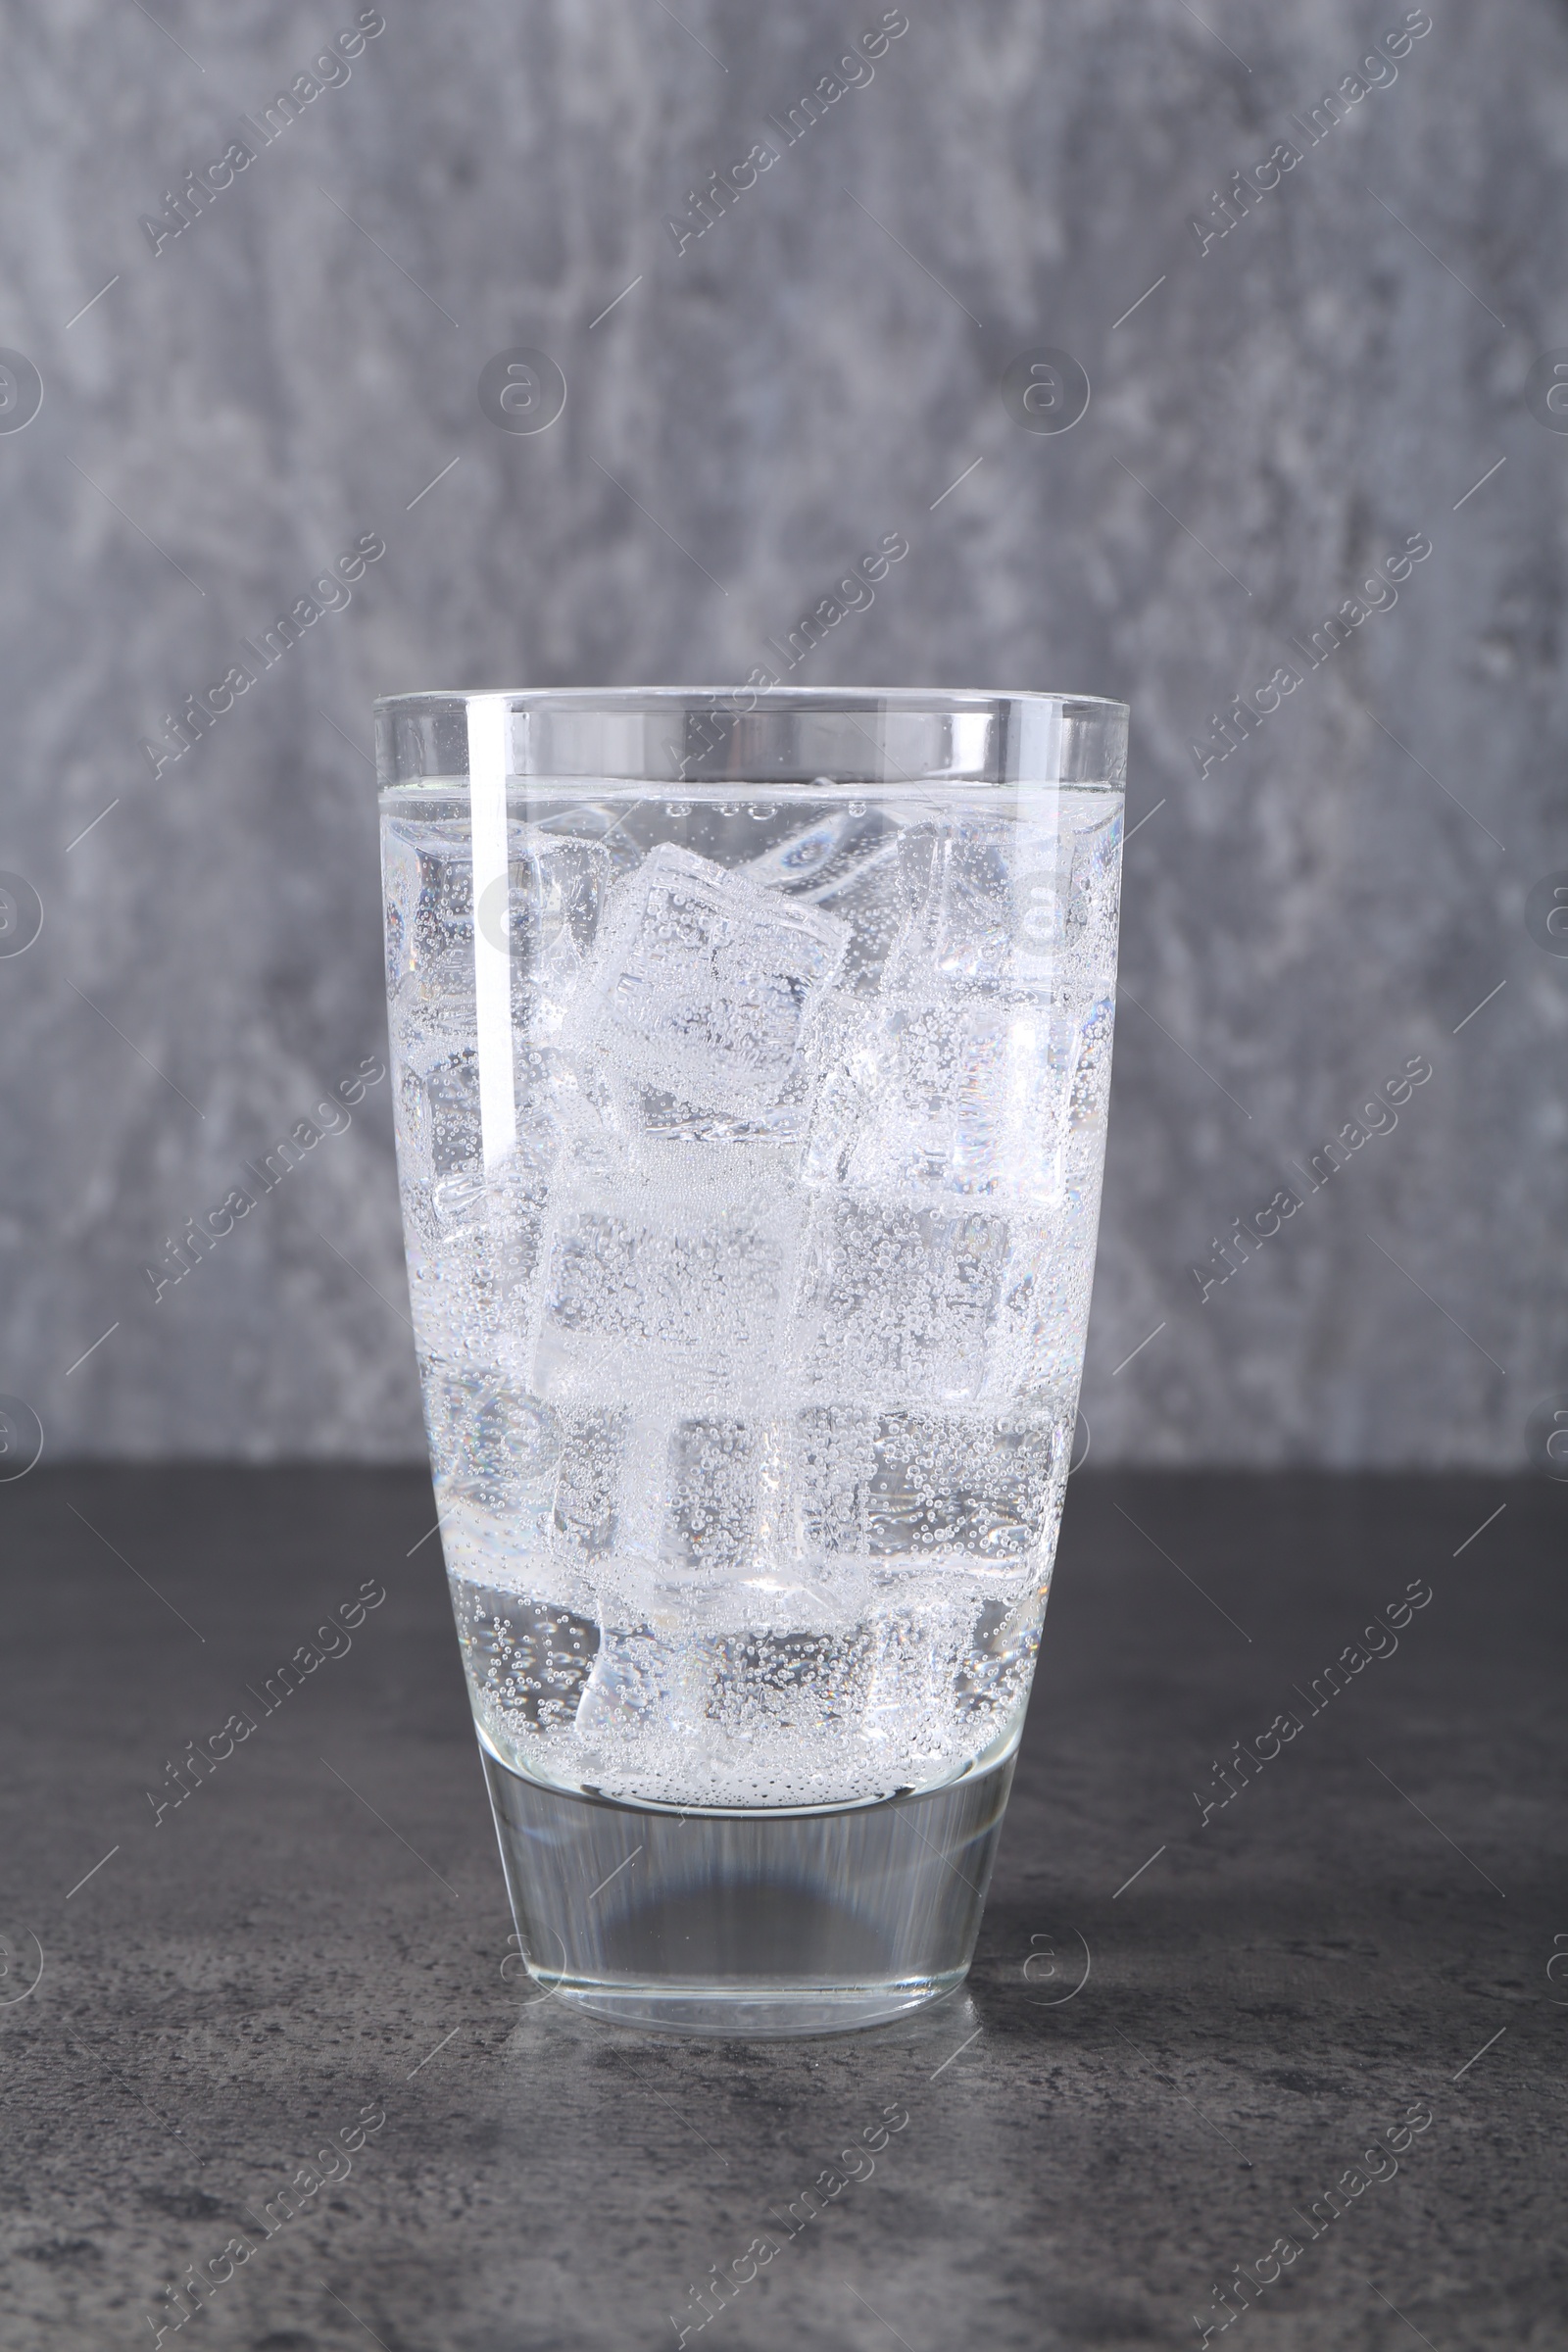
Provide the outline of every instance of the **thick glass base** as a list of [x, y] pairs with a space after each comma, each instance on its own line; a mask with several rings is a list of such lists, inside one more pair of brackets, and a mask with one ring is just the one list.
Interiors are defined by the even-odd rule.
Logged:
[[699, 2035], [751, 2038], [838, 2033], [884, 2023], [948, 1992], [963, 1979], [972, 1956], [1013, 1768], [1012, 1754], [936, 1789], [849, 1808], [811, 1811], [676, 1811], [569, 1791], [518, 1775], [480, 1743], [518, 1936], [532, 1976], [587, 2013], [621, 2024]]

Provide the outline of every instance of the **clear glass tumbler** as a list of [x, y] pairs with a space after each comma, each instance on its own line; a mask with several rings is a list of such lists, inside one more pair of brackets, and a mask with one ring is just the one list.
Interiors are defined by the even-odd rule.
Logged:
[[410, 1286], [445, 1559], [518, 1936], [533, 1975], [587, 2010], [628, 2023], [741, 2035], [815, 2033], [883, 2021], [953, 1987], [969, 1966], [1030, 1689], [1070, 1455], [1092, 1277], [1109, 1080], [1127, 709], [1116, 702], [1044, 694], [671, 690], [401, 695], [377, 705], [390, 1032]]

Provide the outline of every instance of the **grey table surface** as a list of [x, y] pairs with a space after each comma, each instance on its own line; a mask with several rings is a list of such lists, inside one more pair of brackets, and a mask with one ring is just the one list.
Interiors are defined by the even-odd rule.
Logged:
[[[725, 2344], [741, 2347], [1136, 2347], [1242, 2331], [1251, 2347], [1544, 2347], [1568, 2343], [1563, 2080], [1568, 2022], [1562, 1717], [1565, 1490], [1543, 1481], [1076, 1476], [1034, 1703], [976, 1965], [965, 1989], [899, 2028], [795, 2044], [695, 2044], [593, 2025], [530, 1984], [515, 1960], [422, 1478], [402, 1471], [43, 1470], [0, 1491], [4, 1595], [3, 2241], [5, 2352], [176, 2340], [168, 2289], [195, 2265], [212, 2282], [189, 2340], [281, 2352], [380, 2342], [387, 2352]], [[368, 1579], [388, 1595], [292, 1695], [262, 1716], [254, 1690]], [[1204, 1820], [1216, 1761], [1292, 1709], [1303, 1728]], [[258, 1729], [176, 1807], [168, 1767], [244, 1709]], [[801, 2196], [887, 2110], [907, 2120], [811, 2220]], [[1414, 1583], [1432, 1595], [1396, 1633], [1362, 1635]], [[367, 2115], [385, 2121], [331, 2167], [316, 2158]], [[1343, 1691], [1319, 1679], [1354, 1643]]]

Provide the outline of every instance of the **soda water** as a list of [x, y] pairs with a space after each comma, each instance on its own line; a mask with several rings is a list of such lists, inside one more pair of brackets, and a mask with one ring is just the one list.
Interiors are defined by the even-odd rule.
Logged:
[[1095, 1243], [1110, 1061], [1122, 798], [1114, 786], [916, 787], [871, 800], [825, 779], [806, 789], [509, 787], [504, 877], [481, 891], [478, 925], [508, 949], [512, 1059], [509, 1148], [486, 1160], [482, 1133], [469, 801], [462, 785], [397, 787], [380, 800], [397, 1134], [412, 1297], [441, 1530], [476, 1721], [496, 1759], [536, 1783], [675, 1808], [839, 1807], [934, 1788], [1011, 1750], [1021, 1728], [1070, 1457]]

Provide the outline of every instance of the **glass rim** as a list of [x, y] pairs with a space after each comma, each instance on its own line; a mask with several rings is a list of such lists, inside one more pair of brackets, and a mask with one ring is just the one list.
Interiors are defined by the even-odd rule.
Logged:
[[972, 790], [1050, 781], [1124, 783], [1130, 714], [1127, 705], [1102, 698], [1030, 690], [1014, 693], [928, 688], [746, 684], [736, 687], [615, 686], [404, 693], [376, 699], [377, 784], [386, 792], [471, 778], [476, 740], [481, 773], [604, 784], [612, 779], [700, 789], [795, 782], [814, 792], [864, 783], [884, 792], [935, 782]]
[[962, 713], [1003, 705], [1130, 714], [1130, 705], [1117, 699], [1067, 690], [831, 686], [782, 686], [758, 689], [738, 680], [726, 685], [675, 685], [524, 688], [426, 688], [374, 697], [375, 710], [438, 703], [465, 705], [473, 700], [503, 699], [512, 704], [593, 710], [677, 702], [712, 705], [747, 697], [750, 716], [762, 707], [818, 706], [849, 710], [887, 704], [940, 715], [949, 710]]

